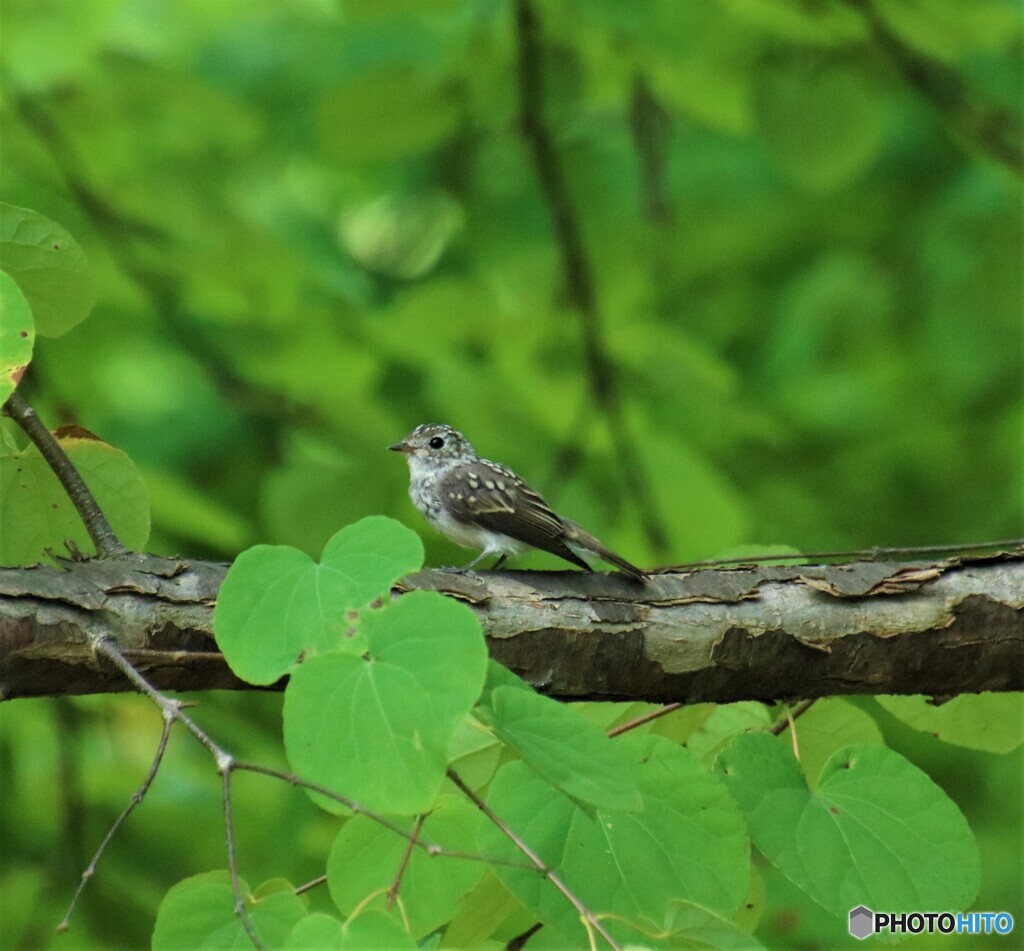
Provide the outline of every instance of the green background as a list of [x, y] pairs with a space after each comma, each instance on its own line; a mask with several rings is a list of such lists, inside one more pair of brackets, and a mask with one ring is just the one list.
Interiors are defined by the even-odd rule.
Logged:
[[[406, 496], [406, 467], [384, 448], [424, 420], [462, 428], [482, 454], [516, 467], [560, 509], [641, 566], [720, 556], [739, 546], [821, 549], [965, 542], [1022, 535], [1021, 390], [1020, 12], [1012, 0], [876, 0], [538, 3], [544, 83], [541, 118], [554, 146], [597, 301], [588, 317], [575, 305], [544, 184], [521, 125], [515, 6], [498, 0], [185, 1], [5, 0], [3, 7], [3, 199], [61, 223], [84, 248], [99, 294], [92, 316], [60, 337], [39, 340], [22, 391], [51, 426], [78, 422], [126, 452], [143, 472], [152, 501], [151, 551], [228, 559], [253, 542], [293, 544], [315, 556], [338, 527], [370, 513], [392, 514], [423, 530], [429, 565], [470, 557], [425, 529]], [[67, 937], [52, 934], [94, 845], [144, 773], [159, 733], [159, 716], [138, 697], [21, 701], [0, 706], [0, 940], [4, 947], [145, 947], [159, 898], [180, 877], [224, 865], [218, 781], [203, 754], [175, 736], [164, 772], [107, 857]], [[1014, 911], [1020, 925], [1022, 755], [974, 753], [908, 730], [873, 701], [862, 702], [890, 743], [927, 771], [963, 809], [982, 846], [983, 890], [976, 908]], [[242, 868], [247, 880], [317, 875], [335, 822], [277, 783], [246, 775], [238, 780]], [[202, 696], [203, 721], [241, 757], [279, 764], [279, 696]], [[830, 946], [845, 932], [768, 870], [769, 905], [759, 933], [772, 948]], [[618, 412], [604, 404], [583, 344], [594, 327], [613, 376]], [[519, 564], [554, 569], [555, 559], [537, 554]], [[913, 946], [957, 948], [956, 938], [912, 942]]]

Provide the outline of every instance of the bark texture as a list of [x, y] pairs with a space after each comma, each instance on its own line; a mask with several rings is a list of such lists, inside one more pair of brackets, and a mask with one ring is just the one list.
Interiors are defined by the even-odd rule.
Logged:
[[[643, 587], [621, 577], [577, 572], [507, 572], [464, 575], [428, 569], [402, 580], [395, 592], [430, 588], [469, 603], [483, 624], [492, 656], [544, 692], [560, 698], [684, 702], [794, 699], [843, 694], [918, 693], [937, 696], [1024, 689], [1024, 553], [909, 563], [868, 561], [841, 565], [717, 569], [659, 574]], [[216, 647], [212, 631], [213, 604], [228, 565], [134, 555], [0, 571], [0, 698], [122, 691], [130, 686], [94, 654], [89, 643], [97, 636], [111, 637], [154, 686], [167, 690], [252, 689], [230, 673]]]

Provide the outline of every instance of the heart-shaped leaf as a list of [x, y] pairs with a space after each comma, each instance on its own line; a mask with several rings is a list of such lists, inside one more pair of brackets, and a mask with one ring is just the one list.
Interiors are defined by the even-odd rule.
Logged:
[[290, 765], [299, 775], [345, 795], [376, 811], [393, 814], [413, 814], [429, 810], [443, 781], [448, 748], [457, 727], [476, 702], [484, 682], [488, 655], [479, 622], [469, 608], [434, 592], [410, 592], [385, 608], [367, 612], [361, 623], [366, 649], [362, 656], [336, 651], [310, 657], [293, 671], [285, 694], [284, 715], [285, 742]]
[[719, 755], [715, 768], [744, 812], [755, 845], [782, 873], [824, 907], [840, 917], [856, 906], [916, 909], [957, 909], [966, 907], [977, 894], [980, 877], [979, 851], [961, 811], [931, 779], [900, 755], [883, 746], [863, 745], [846, 747], [836, 752], [824, 765], [816, 791], [811, 791], [793, 754], [769, 734], [740, 735]]
[[31, 308], [37, 332], [43, 336], [58, 337], [85, 319], [95, 303], [96, 294], [84, 253], [76, 241], [63, 228], [36, 212], [0, 202], [0, 261], [4, 270], [16, 281]]
[[[152, 951], [179, 951], [184, 948], [206, 951], [234, 951], [252, 945], [234, 908], [235, 901], [229, 873], [225, 871], [215, 871], [194, 876], [180, 882], [170, 889], [161, 902], [152, 938]], [[257, 895], [250, 895], [248, 885], [242, 880], [240, 886], [252, 924], [266, 947], [281, 947], [292, 929], [305, 913], [302, 899], [295, 895], [293, 887], [280, 881], [261, 886]]]
[[641, 808], [641, 799], [627, 745], [610, 739], [578, 711], [532, 691], [510, 686], [502, 686], [492, 690], [487, 706], [481, 712], [498, 737], [522, 756], [525, 762], [573, 799], [612, 811], [632, 811]]
[[[94, 548], [79, 514], [48, 464], [33, 445], [20, 450], [0, 446], [0, 564], [13, 565], [39, 563], [48, 547], [58, 554], [64, 552], [65, 543], [69, 541], [85, 552], [93, 552]], [[142, 549], [150, 534], [150, 513], [147, 489], [138, 469], [124, 452], [82, 430], [78, 434], [59, 436], [58, 441], [92, 492], [120, 541], [130, 549]]]
[[377, 598], [387, 594], [395, 581], [422, 566], [423, 550], [419, 536], [395, 520], [372, 515], [340, 530], [327, 542], [319, 565], [299, 550], [285, 546], [258, 545], [242, 553], [232, 565], [220, 589], [213, 622], [219, 645], [233, 671], [243, 679], [256, 684], [271, 684], [289, 670], [301, 654], [329, 650], [363, 650], [362, 642], [353, 640], [358, 613]]
[[[628, 747], [644, 804], [640, 812], [586, 811], [519, 761], [506, 764], [493, 779], [487, 804], [550, 865], [588, 908], [601, 915], [608, 929], [622, 941], [644, 945], [645, 938], [665, 931], [672, 902], [684, 899], [731, 918], [745, 895], [749, 868], [749, 844], [740, 813], [723, 786], [684, 749], [658, 736], [627, 736], [614, 741]], [[568, 941], [583, 938], [578, 912], [543, 878], [533, 872], [497, 865], [492, 868], [513, 895]], [[499, 831], [488, 825], [481, 839], [481, 852], [522, 860]]]

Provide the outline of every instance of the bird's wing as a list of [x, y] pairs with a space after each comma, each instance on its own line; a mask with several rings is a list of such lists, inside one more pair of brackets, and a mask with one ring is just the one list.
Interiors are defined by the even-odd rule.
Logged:
[[565, 526], [540, 495], [509, 469], [485, 460], [455, 467], [436, 486], [444, 504], [456, 519], [474, 524], [485, 530], [505, 535], [551, 553], [588, 570], [590, 566], [567, 546], [564, 539]]

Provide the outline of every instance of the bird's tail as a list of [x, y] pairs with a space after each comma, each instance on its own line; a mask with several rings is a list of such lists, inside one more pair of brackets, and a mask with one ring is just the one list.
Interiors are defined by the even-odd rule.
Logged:
[[607, 548], [596, 538], [576, 524], [567, 520], [563, 520], [565, 527], [565, 540], [569, 547], [591, 553], [599, 557], [603, 560], [617, 567], [621, 572], [637, 582], [646, 583], [648, 577], [642, 570]]

